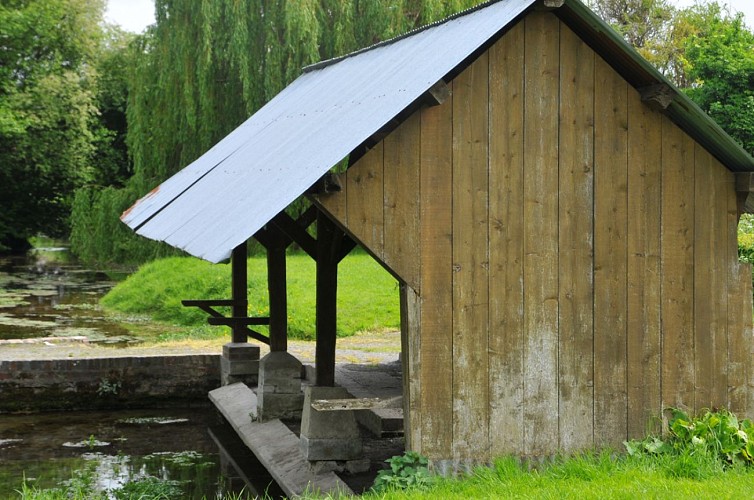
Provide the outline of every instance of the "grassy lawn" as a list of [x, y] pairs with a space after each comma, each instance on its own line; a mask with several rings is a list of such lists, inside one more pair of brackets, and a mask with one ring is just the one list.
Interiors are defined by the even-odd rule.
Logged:
[[[154, 340], [173, 340], [187, 337], [198, 338], [210, 338], [229, 335], [226, 327], [210, 327], [206, 325], [206, 314], [198, 309], [183, 307], [180, 301], [184, 299], [230, 299], [230, 264], [212, 264], [192, 257], [174, 257], [155, 261], [145, 265], [117, 286], [102, 299], [102, 305], [126, 323], [135, 334]], [[338, 295], [338, 336], [345, 337], [363, 331], [377, 331], [400, 328], [398, 282], [369, 256], [363, 253], [355, 253], [345, 258], [339, 266]], [[287, 257], [288, 313], [289, 337], [297, 339], [313, 339], [315, 326], [315, 263], [308, 255], [294, 254]], [[269, 313], [267, 296], [266, 263], [264, 256], [248, 258], [248, 312], [250, 316], [265, 316]], [[161, 323], [158, 327], [145, 325], [144, 318]]]
[[455, 478], [436, 479], [428, 474], [426, 458], [410, 453], [390, 459], [391, 469], [379, 473], [374, 486], [378, 491], [370, 494], [367, 498], [527, 498], [622, 499], [645, 498], [754, 498], [754, 423], [748, 419], [740, 419], [728, 410], [703, 410], [694, 415], [677, 408], [668, 408], [664, 413], [668, 420], [663, 434], [625, 442], [622, 454], [607, 450], [557, 457], [548, 461], [527, 463], [511, 457], [498, 460], [490, 467], [479, 467], [469, 474]]
[[[738, 499], [751, 498], [754, 491], [754, 470], [750, 467], [724, 468], [717, 460], [702, 456], [671, 457], [659, 458], [616, 456], [607, 452], [558, 459], [531, 472], [515, 458], [504, 458], [496, 461], [492, 467], [479, 467], [469, 474], [453, 479], [440, 479], [428, 488], [369, 493], [361, 497], [365, 499], [498, 499], [639, 499]], [[90, 490], [69, 487], [56, 490], [40, 490], [25, 487], [18, 498], [30, 500], [86, 499], [105, 498], [104, 494], [95, 494]], [[139, 492], [145, 496], [122, 496], [117, 498], [160, 498], [170, 499], [182, 497], [164, 493], [165, 486], [157, 480]], [[310, 499], [333, 498], [314, 495], [305, 495]], [[244, 494], [230, 498], [247, 498]]]
[[494, 498], [517, 499], [633, 499], [641, 498], [668, 499], [700, 499], [713, 498], [728, 499], [751, 498], [754, 494], [754, 470], [750, 467], [724, 468], [717, 460], [702, 456], [670, 457], [630, 457], [604, 452], [600, 454], [589, 453], [574, 457], [556, 459], [531, 471], [514, 457], [496, 460], [492, 467], [479, 467], [467, 475], [436, 480], [430, 487], [367, 493], [362, 499], [472, 499]]

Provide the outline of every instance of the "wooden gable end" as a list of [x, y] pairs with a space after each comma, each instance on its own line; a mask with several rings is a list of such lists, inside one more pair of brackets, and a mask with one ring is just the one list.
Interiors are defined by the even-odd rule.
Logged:
[[344, 173], [340, 175], [341, 192], [333, 195], [319, 197], [319, 202], [359, 243], [403, 281], [418, 291], [420, 287], [419, 264], [420, 247], [419, 242], [419, 200], [420, 116], [416, 114], [410, 117], [396, 130], [370, 150]]
[[403, 320], [408, 379], [408, 446], [429, 455], [437, 464], [482, 461], [508, 453], [539, 456], [603, 445], [621, 446], [622, 441], [656, 429], [663, 409], [669, 406], [696, 408], [719, 406], [754, 417], [751, 268], [738, 262], [736, 241], [738, 213], [734, 175], [660, 112], [643, 103], [639, 93], [552, 13], [533, 11], [449, 83], [452, 94], [443, 104], [418, 111], [344, 173], [343, 192], [319, 198], [318, 203], [404, 283]]

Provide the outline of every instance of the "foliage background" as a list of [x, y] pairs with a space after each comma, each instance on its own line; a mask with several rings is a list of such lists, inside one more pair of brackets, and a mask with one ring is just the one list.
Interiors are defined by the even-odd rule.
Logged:
[[91, 167], [102, 132], [97, 117], [96, 95], [97, 89], [97, 58], [102, 37], [101, 23], [104, 0], [60, 0], [32, 1], [11, 0], [0, 2], [0, 198], [2, 205], [0, 212], [0, 250], [23, 248], [28, 245], [26, 239], [40, 231], [53, 236], [66, 234], [73, 190], [91, 176]]
[[[77, 191], [73, 205], [71, 243], [73, 251], [87, 262], [139, 263], [159, 256], [178, 253], [162, 245], [136, 236], [119, 221], [119, 215], [135, 201], [168, 177], [195, 159], [240, 124], [299, 75], [303, 66], [387, 39], [475, 4], [475, 0], [266, 0], [251, 2], [231, 0], [156, 0], [156, 24], [130, 44], [127, 107], [128, 130], [126, 140], [134, 173], [122, 187], [114, 186], [106, 190], [98, 182]], [[292, 211], [302, 209], [301, 202]]]
[[[210, 338], [229, 334], [225, 328], [207, 327], [206, 313], [196, 308], [182, 307], [181, 298], [222, 299], [230, 296], [230, 270], [228, 264], [214, 264], [192, 257], [173, 257], [148, 263], [115, 287], [102, 300], [102, 304], [108, 309], [126, 317], [146, 315], [151, 320], [192, 328], [192, 336], [205, 334], [195, 329], [211, 329]], [[362, 331], [396, 330], [400, 328], [399, 293], [397, 280], [367, 254], [357, 251], [345, 258], [338, 267], [338, 311], [337, 336], [349, 336]], [[307, 254], [289, 255], [287, 260], [288, 270], [288, 334], [290, 338], [313, 340], [315, 335], [315, 263]], [[252, 317], [269, 317], [266, 258], [253, 256], [247, 261], [248, 277], [248, 315]], [[266, 334], [266, 326], [253, 327]]]
[[[204, 152], [253, 113], [299, 74], [302, 66], [373, 44], [476, 4], [479, 0], [263, 0], [248, 2], [233, 0], [156, 0], [156, 23], [144, 35], [133, 36], [102, 24], [103, 0], [3, 0], [0, 4], [0, 182], [0, 250], [22, 246], [36, 233], [70, 237], [73, 251], [87, 263], [135, 264], [178, 251], [136, 236], [119, 221], [119, 215], [137, 199]], [[733, 15], [719, 2], [701, 2], [681, 10], [664, 0], [589, 0], [593, 8], [749, 151], [754, 152], [754, 36], [739, 16]], [[302, 201], [290, 210], [302, 210]]]

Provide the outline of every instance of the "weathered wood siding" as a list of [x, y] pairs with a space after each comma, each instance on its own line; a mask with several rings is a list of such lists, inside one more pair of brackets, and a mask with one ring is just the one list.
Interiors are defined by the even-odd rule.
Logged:
[[737, 211], [733, 175], [673, 123], [641, 102], [638, 92], [553, 15], [533, 12], [453, 80], [450, 100], [415, 114], [346, 172], [343, 192], [319, 200], [331, 214], [406, 284], [403, 301], [410, 417], [409, 446], [441, 462], [485, 461], [501, 454], [541, 455], [602, 445], [620, 446], [622, 441], [658, 429], [662, 408], [675, 405], [693, 408], [724, 406], [754, 418], [751, 282], [749, 268], [738, 263], [736, 241]]

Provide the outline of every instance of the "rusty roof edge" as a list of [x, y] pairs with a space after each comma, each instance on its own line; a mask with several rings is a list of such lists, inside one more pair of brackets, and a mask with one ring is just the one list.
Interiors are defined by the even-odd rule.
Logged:
[[[307, 73], [325, 68], [346, 59], [375, 49], [393, 44], [401, 40], [415, 35], [419, 33], [451, 21], [487, 7], [504, 0], [488, 0], [479, 4], [432, 23], [427, 24], [391, 38], [340, 56], [317, 62], [301, 68], [303, 73]], [[534, 4], [537, 0], [531, 0], [530, 4]]]
[[625, 75], [629, 67], [615, 68], [628, 79], [638, 80], [649, 77], [654, 83], [667, 85], [673, 90], [675, 97], [665, 113], [673, 121], [709, 151], [731, 171], [754, 171], [754, 158], [693, 101], [641, 55], [611, 27], [579, 0], [565, 0], [565, 4], [554, 12], [568, 25], [572, 15], [576, 16], [585, 26], [570, 26], [579, 34], [583, 36], [578, 30], [586, 27], [594, 32], [590, 34], [594, 41], [601, 39], [611, 42], [612, 47], [598, 44], [592, 45], [593, 49], [610, 63], [612, 50], [619, 49], [630, 58], [631, 62], [645, 74], [639, 75]]
[[151, 195], [159, 190], [162, 183], [155, 188], [149, 193], [136, 201], [134, 204], [121, 214], [120, 220], [138, 234], [139, 230], [161, 212], [170, 205], [178, 198], [190, 190], [213, 170], [225, 162], [232, 154], [235, 150], [227, 155], [201, 175], [195, 179], [181, 191], [175, 195], [168, 201], [162, 205], [150, 215], [140, 222], [135, 223], [128, 218], [131, 211], [141, 203], [147, 201]]

